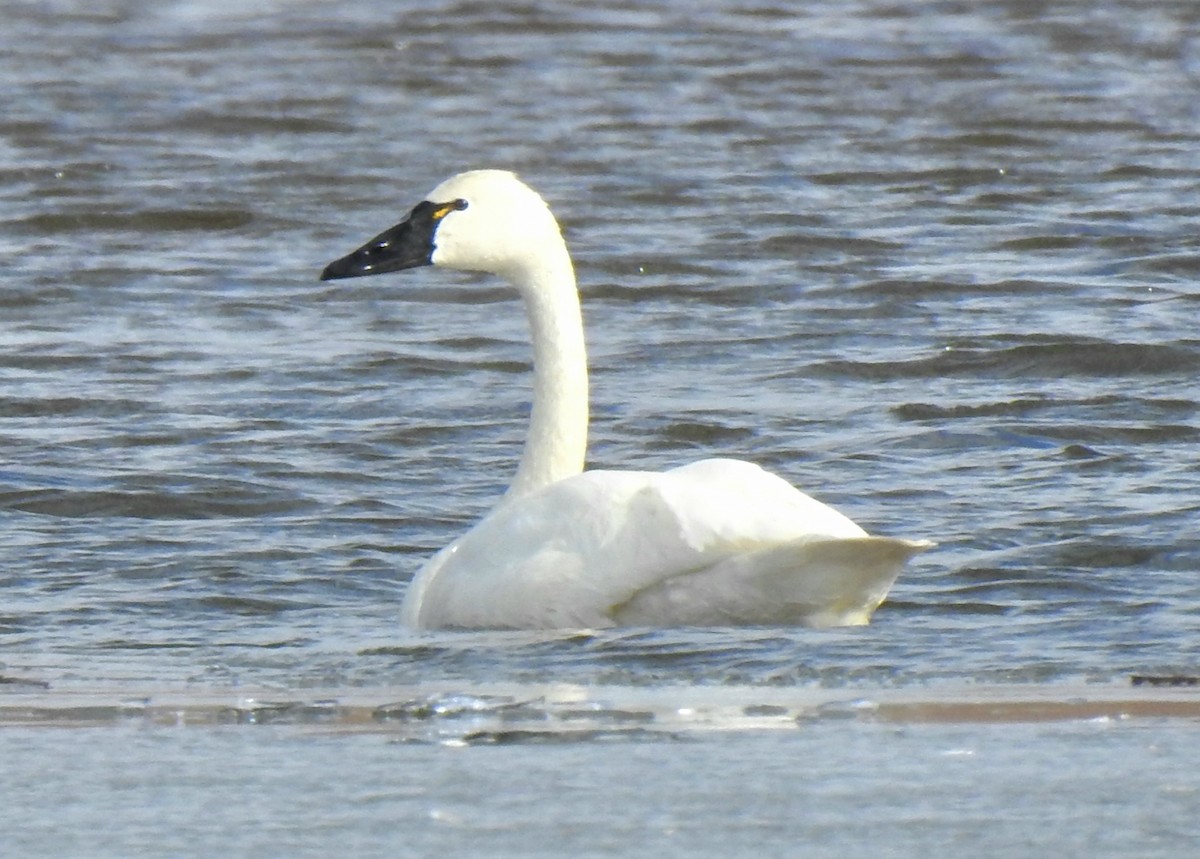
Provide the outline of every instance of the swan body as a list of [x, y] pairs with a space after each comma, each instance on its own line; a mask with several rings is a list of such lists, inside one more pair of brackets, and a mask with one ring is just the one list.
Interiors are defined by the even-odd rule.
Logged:
[[579, 303], [571, 261], [556, 221], [543, 200], [511, 172], [483, 170], [460, 174], [437, 186], [407, 219], [326, 268], [321, 279], [363, 276], [429, 264], [499, 274], [515, 286], [524, 301], [534, 349], [534, 400], [524, 451], [512, 484], [499, 505], [479, 523], [432, 558], [411, 582], [402, 607], [403, 621], [416, 628], [599, 628], [618, 625], [670, 626], [691, 625], [800, 624], [823, 626], [867, 623], [908, 559], [933, 543], [871, 536], [848, 518], [749, 462], [712, 458], [666, 472], [583, 470], [587, 427], [587, 365]]

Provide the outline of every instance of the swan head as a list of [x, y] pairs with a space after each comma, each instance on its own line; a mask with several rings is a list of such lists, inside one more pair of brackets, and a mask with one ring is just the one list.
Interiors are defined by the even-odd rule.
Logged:
[[546, 259], [548, 253], [565, 248], [557, 223], [543, 199], [511, 172], [496, 170], [476, 170], [456, 175], [437, 186], [404, 220], [372, 239], [353, 252], [327, 265], [320, 278], [324, 280], [358, 277], [430, 265], [497, 274], [511, 278]]

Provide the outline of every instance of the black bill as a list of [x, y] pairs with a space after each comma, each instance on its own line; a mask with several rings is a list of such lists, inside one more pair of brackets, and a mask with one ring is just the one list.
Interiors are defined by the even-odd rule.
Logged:
[[457, 203], [441, 204], [424, 201], [416, 206], [404, 221], [378, 235], [350, 254], [328, 264], [321, 275], [321, 281], [365, 276], [429, 265], [435, 248], [434, 237], [438, 223], [448, 212], [458, 208]]

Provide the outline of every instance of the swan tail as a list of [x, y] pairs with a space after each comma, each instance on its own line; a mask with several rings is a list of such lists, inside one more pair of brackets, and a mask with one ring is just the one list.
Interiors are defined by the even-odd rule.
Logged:
[[709, 566], [677, 575], [645, 587], [610, 612], [618, 625], [664, 625], [664, 618], [670, 625], [782, 625], [798, 623], [815, 627], [866, 625], [906, 563], [914, 555], [934, 545], [930, 542], [866, 536], [853, 538], [806, 539], [731, 556]]

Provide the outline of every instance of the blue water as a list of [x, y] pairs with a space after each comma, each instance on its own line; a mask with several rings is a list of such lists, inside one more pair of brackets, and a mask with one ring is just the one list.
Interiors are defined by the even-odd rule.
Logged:
[[[799, 720], [809, 695], [969, 699], [982, 689], [1055, 698], [1147, 694], [1132, 675], [1196, 675], [1200, 632], [1197, 334], [1200, 8], [1188, 3], [1030, 4], [742, 3], [294, 3], [252, 7], [218, 3], [16, 5], [4, 14], [6, 108], [0, 120], [0, 318], [0, 703], [6, 802], [0, 820], [25, 855], [428, 853], [536, 855], [551, 832], [562, 854], [762, 855], [805, 843], [807, 855], [915, 855], [980, 844], [989, 855], [1029, 856], [1031, 844], [1096, 855], [1178, 855], [1195, 795], [1194, 717], [888, 725], [863, 717]], [[592, 466], [657, 469], [716, 454], [754, 459], [876, 532], [939, 542], [910, 566], [868, 628], [415, 635], [397, 625], [401, 592], [421, 562], [487, 511], [512, 476], [528, 408], [528, 349], [520, 307], [498, 282], [433, 270], [328, 285], [315, 279], [325, 263], [390, 225], [445, 176], [478, 165], [515, 169], [546, 196], [562, 220], [581, 282], [592, 367]], [[463, 731], [312, 730], [324, 711], [254, 727], [212, 714], [258, 712], [243, 700], [389, 702], [427, 695], [537, 699], [547, 686], [636, 709], [653, 694], [653, 720], [543, 741], [461, 745]], [[662, 728], [687, 698], [726, 690], [753, 712], [773, 694], [793, 695], [784, 731], [736, 721], [716, 730]], [[171, 724], [144, 716], [146, 704], [200, 714]]]

